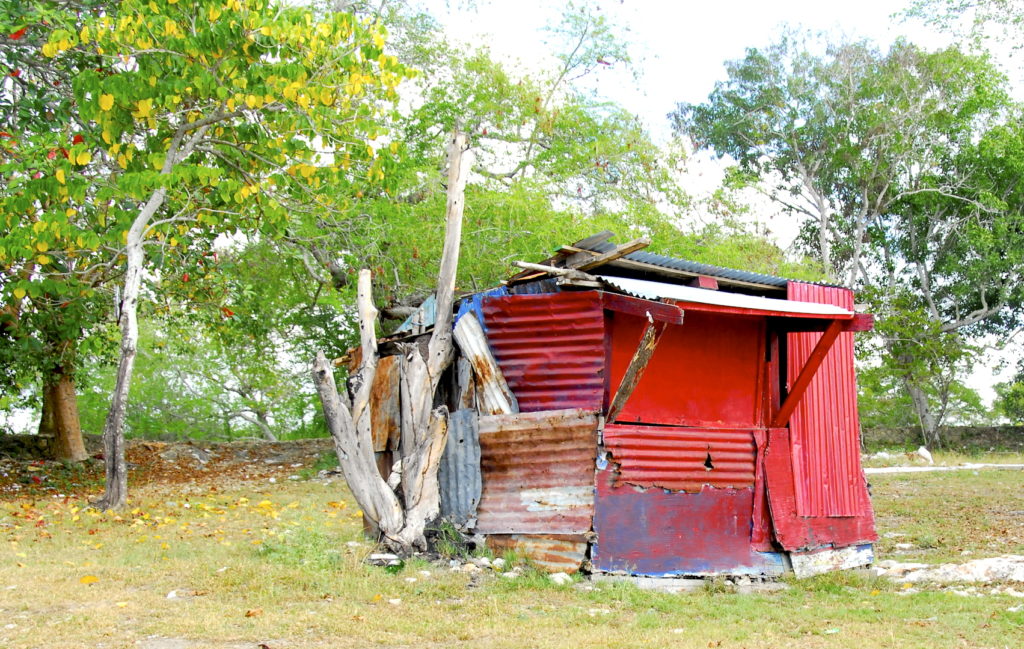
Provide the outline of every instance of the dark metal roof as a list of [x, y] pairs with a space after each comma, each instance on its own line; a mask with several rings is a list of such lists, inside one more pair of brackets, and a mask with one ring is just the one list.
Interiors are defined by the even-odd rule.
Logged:
[[[625, 255], [622, 259], [663, 268], [739, 282], [785, 289], [789, 279], [757, 273], [727, 268], [680, 259], [645, 251], [638, 251]], [[575, 245], [599, 253], [604, 253], [614, 250], [616, 245], [606, 240], [596, 243], [590, 243], [585, 240]], [[612, 262], [608, 265], [614, 266], [616, 262]]]

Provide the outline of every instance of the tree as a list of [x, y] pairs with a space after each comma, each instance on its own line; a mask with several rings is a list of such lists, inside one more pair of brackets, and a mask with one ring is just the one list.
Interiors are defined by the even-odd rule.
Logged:
[[729, 79], [718, 83], [705, 104], [681, 104], [673, 116], [676, 128], [702, 146], [736, 160], [736, 175], [747, 178], [789, 213], [805, 218], [800, 241], [820, 260], [834, 280], [858, 289], [878, 315], [885, 362], [897, 370], [913, 403], [927, 444], [936, 443], [945, 402], [938, 384], [954, 385], [951, 369], [970, 362], [970, 339], [1017, 319], [1021, 302], [1021, 207], [1018, 172], [1020, 132], [1003, 78], [985, 57], [965, 54], [954, 48], [930, 52], [900, 41], [884, 55], [865, 43], [834, 45], [817, 55], [801, 40], [789, 36], [765, 50], [749, 50], [745, 59], [727, 64]]
[[453, 312], [457, 269], [460, 250], [465, 187], [471, 166], [472, 154], [465, 152], [468, 144], [465, 134], [455, 133], [449, 147], [448, 193], [444, 250], [437, 283], [436, 321], [427, 344], [404, 343], [400, 352], [401, 418], [400, 458], [386, 481], [380, 474], [374, 456], [371, 425], [375, 397], [373, 387], [378, 359], [376, 325], [377, 311], [373, 305], [370, 270], [360, 271], [358, 301], [361, 350], [359, 366], [351, 380], [352, 399], [344, 398], [337, 390], [331, 365], [321, 351], [317, 354], [312, 374], [347, 483], [365, 515], [378, 527], [388, 548], [403, 553], [426, 549], [425, 527], [440, 514], [440, 499], [437, 472], [447, 439], [448, 411], [445, 405], [434, 409], [435, 396], [442, 374], [453, 359]]
[[[21, 394], [23, 386], [40, 379], [41, 400], [40, 434], [54, 435], [54, 459], [78, 461], [86, 457], [79, 424], [75, 385], [80, 356], [105, 353], [108, 341], [103, 325], [113, 302], [96, 291], [117, 276], [105, 251], [99, 251], [99, 240], [109, 230], [104, 224], [83, 222], [74, 206], [64, 204], [55, 191], [54, 168], [75, 168], [85, 154], [80, 124], [72, 116], [74, 76], [99, 65], [93, 52], [70, 52], [59, 67], [51, 65], [39, 54], [55, 32], [57, 19], [77, 25], [89, 15], [97, 15], [107, 3], [90, 0], [67, 0], [57, 3], [13, 2], [0, 6], [0, 69], [4, 71], [0, 92], [0, 209], [4, 217], [0, 224], [0, 353], [7, 371], [5, 393]], [[72, 255], [60, 254], [65, 241], [74, 244]]]
[[149, 244], [166, 260], [206, 249], [218, 232], [279, 232], [293, 214], [334, 208], [341, 189], [382, 179], [388, 151], [378, 152], [372, 141], [382, 133], [380, 122], [397, 97], [395, 89], [409, 71], [384, 50], [385, 35], [381, 25], [363, 23], [349, 14], [270, 4], [265, 0], [123, 1], [110, 13], [54, 16], [55, 28], [39, 52], [59, 69], [67, 59], [87, 54], [98, 59], [98, 67], [73, 74], [74, 103], [68, 108], [83, 130], [68, 149], [69, 155], [44, 164], [42, 176], [34, 179], [28, 169], [12, 170], [20, 213], [59, 224], [48, 259], [73, 256], [90, 241], [76, 239], [72, 223], [90, 227], [96, 249], [112, 253], [107, 264], [121, 274], [119, 321], [121, 340], [117, 380], [104, 430], [107, 488], [99, 507], [122, 507], [127, 498], [122, 429], [138, 337], [137, 310]]

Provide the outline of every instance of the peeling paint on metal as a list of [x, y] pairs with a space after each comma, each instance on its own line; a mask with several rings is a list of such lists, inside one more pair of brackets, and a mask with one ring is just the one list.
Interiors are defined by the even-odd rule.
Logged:
[[832, 571], [846, 570], [870, 565], [874, 561], [873, 547], [869, 544], [862, 545], [833, 550], [827, 549], [809, 553], [790, 553], [790, 559], [795, 576], [801, 579]]
[[592, 291], [535, 295], [524, 295], [485, 298], [482, 303], [489, 344], [506, 380], [516, 397], [522, 413], [575, 407], [598, 412], [602, 406], [604, 382], [605, 328], [600, 293]]
[[593, 474], [596, 457], [598, 420], [596, 413], [572, 409], [508, 415], [480, 416], [478, 424], [481, 450], [482, 494], [478, 508], [476, 531], [485, 534], [582, 534], [590, 531], [593, 517]]
[[486, 544], [495, 553], [511, 551], [528, 558], [540, 568], [549, 572], [565, 572], [570, 574], [578, 571], [585, 558], [588, 544], [587, 537], [583, 535], [548, 535], [542, 536], [520, 535], [488, 535]]
[[608, 424], [604, 429], [605, 444], [619, 468], [616, 484], [628, 483], [640, 486], [699, 492], [706, 485], [722, 488], [738, 488], [753, 487], [755, 478], [755, 448], [753, 431], [740, 429], [704, 429], [661, 426]]
[[546, 488], [538, 489], [527, 489], [520, 492], [521, 503], [530, 511], [555, 511], [566, 510], [579, 507], [591, 508], [594, 500], [594, 490], [592, 486], [583, 486], [579, 487]]
[[480, 445], [477, 425], [478, 415], [474, 410], [464, 409], [452, 413], [449, 420], [448, 440], [438, 470], [441, 515], [457, 526], [462, 527], [472, 523], [475, 519], [476, 511], [481, 495]]
[[[859, 426], [854, 361], [854, 342], [852, 333], [841, 333], [804, 394], [790, 420], [791, 442], [793, 450], [796, 508], [800, 516], [828, 517], [873, 516], [860, 461]], [[853, 310], [853, 292], [847, 289], [791, 282], [787, 291], [791, 300], [838, 305]], [[794, 381], [822, 333], [789, 333], [788, 342], [788, 381]]]
[[615, 486], [614, 471], [598, 471], [594, 526], [597, 538], [592, 551], [592, 561], [596, 569], [604, 571], [627, 571], [632, 574], [654, 576], [679, 575], [740, 574], [777, 575], [784, 571], [782, 555], [758, 552], [751, 548], [751, 515], [753, 504], [753, 489], [719, 489], [707, 487], [699, 493], [672, 492], [659, 489], [637, 490], [630, 486]]

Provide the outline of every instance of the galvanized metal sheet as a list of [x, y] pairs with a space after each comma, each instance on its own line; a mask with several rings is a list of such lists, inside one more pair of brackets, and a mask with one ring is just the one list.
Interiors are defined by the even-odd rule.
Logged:
[[751, 546], [752, 489], [718, 489], [707, 487], [697, 494], [651, 488], [645, 490], [629, 485], [617, 486], [613, 469], [597, 472], [597, 497], [594, 526], [597, 538], [592, 550], [592, 561], [596, 569], [604, 571], [627, 571], [632, 574], [649, 576], [735, 574], [776, 575], [784, 571], [782, 555], [754, 551]]
[[[790, 420], [790, 425], [797, 514], [801, 516], [832, 517], [871, 516], [871, 507], [860, 462], [859, 424], [857, 409], [853, 333], [841, 333], [803, 396]], [[788, 289], [789, 299], [798, 301], [833, 304], [849, 310], [853, 310], [853, 292], [847, 289], [791, 282]], [[788, 381], [794, 382], [822, 333], [813, 332], [788, 334]]]
[[[762, 386], [766, 319], [689, 311], [683, 324], [669, 326], [662, 336], [642, 378], [617, 419], [619, 423], [645, 423], [715, 428], [752, 428], [762, 425]], [[645, 318], [614, 312], [608, 317], [611, 342], [609, 366], [611, 393], [616, 392], [647, 323]]]
[[438, 470], [441, 516], [462, 528], [474, 520], [481, 493], [480, 444], [477, 424], [478, 416], [474, 410], [464, 409], [452, 413], [449, 420], [448, 440]]
[[468, 313], [454, 326], [454, 337], [464, 358], [468, 360], [476, 378], [476, 393], [478, 408], [481, 414], [509, 414], [519, 412], [519, 406], [491, 352], [482, 328], [475, 313]]
[[599, 292], [588, 291], [486, 298], [483, 302], [484, 322], [492, 352], [518, 401], [520, 410], [526, 412], [573, 408], [597, 411], [601, 409], [604, 395], [604, 319]]
[[576, 573], [580, 568], [585, 558], [588, 545], [587, 537], [583, 535], [489, 535], [486, 542], [488, 547], [497, 554], [507, 551], [512, 551], [527, 558], [539, 568], [551, 572]]
[[[646, 251], [639, 251], [625, 255], [624, 259], [663, 268], [680, 271], [694, 275], [703, 275], [721, 279], [780, 288], [786, 287], [787, 279], [746, 271], [715, 266], [666, 256]], [[602, 253], [613, 251], [617, 245], [608, 241], [604, 241], [599, 243], [587, 245], [587, 249]], [[608, 265], [601, 269], [606, 270]]]
[[476, 531], [485, 534], [581, 534], [591, 530], [593, 516], [593, 474], [596, 455], [597, 417], [595, 413], [576, 409], [508, 415], [480, 416], [478, 424], [481, 452], [482, 493], [477, 512]]
[[755, 478], [755, 444], [752, 430], [732, 429], [706, 429], [656, 426], [608, 424], [604, 430], [604, 442], [618, 468], [616, 484], [628, 483], [634, 485], [692, 492], [700, 492], [705, 485], [722, 488], [740, 488], [753, 487]]

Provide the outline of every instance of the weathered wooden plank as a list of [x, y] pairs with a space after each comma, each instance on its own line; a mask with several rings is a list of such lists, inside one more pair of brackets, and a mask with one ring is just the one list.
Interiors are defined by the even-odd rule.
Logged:
[[592, 257], [575, 260], [569, 262], [570, 267], [580, 270], [588, 270], [616, 260], [626, 255], [649, 246], [651, 242], [649, 238], [643, 237], [618, 246], [613, 250]]
[[507, 383], [502, 372], [489, 348], [486, 337], [474, 313], [468, 313], [460, 318], [454, 329], [454, 336], [463, 355], [471, 364], [477, 383], [477, 406], [481, 414], [504, 414], [515, 413], [519, 411], [518, 403]]
[[454, 405], [455, 410], [469, 409], [476, 410], [476, 386], [472, 366], [468, 360], [463, 356], [459, 356], [456, 365], [456, 391]]
[[399, 359], [396, 355], [380, 358], [374, 378], [371, 394], [371, 427], [374, 451], [378, 453], [387, 450], [397, 450], [401, 433], [400, 391], [399, 376]]

